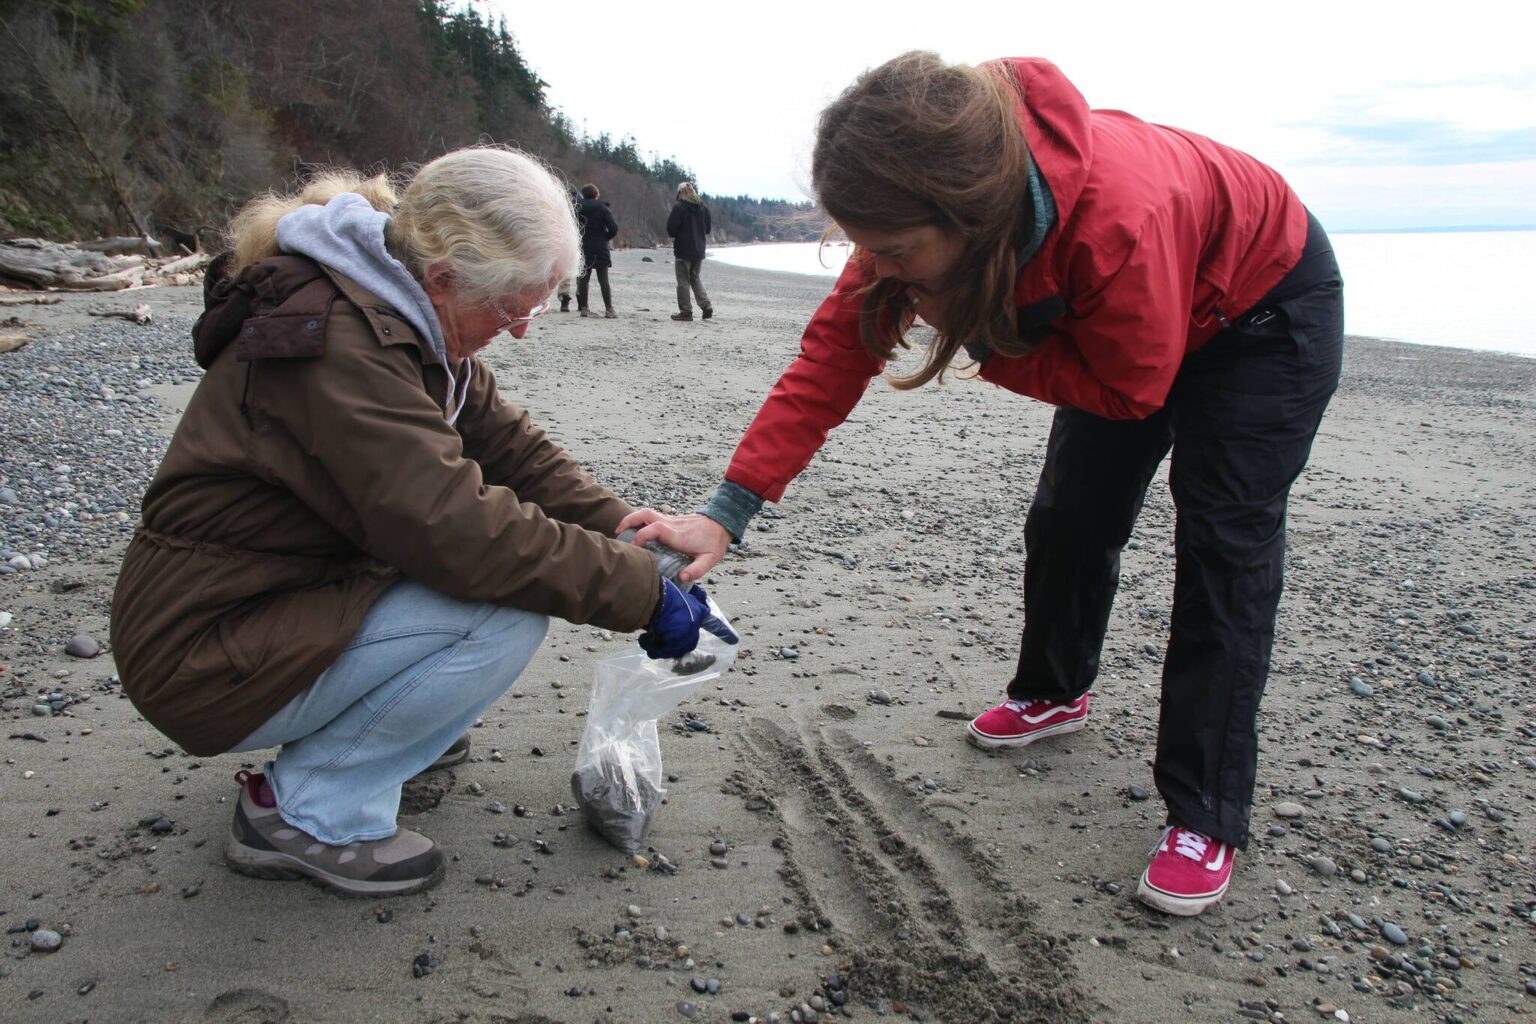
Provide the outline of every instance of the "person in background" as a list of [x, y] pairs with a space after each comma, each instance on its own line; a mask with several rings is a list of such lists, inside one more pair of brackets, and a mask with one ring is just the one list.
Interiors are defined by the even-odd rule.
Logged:
[[[560, 303], [559, 312], [565, 313], [570, 311], [570, 304], [573, 298], [574, 276], [563, 279], [557, 289], [557, 297]], [[578, 208], [582, 197], [579, 191], [573, 188], [568, 191], [573, 211]]]
[[[1176, 512], [1173, 608], [1164, 664], [1154, 778], [1167, 810], [1166, 825], [1138, 885], [1139, 899], [1170, 914], [1194, 915], [1223, 898], [1237, 853], [1248, 846], [1257, 760], [1257, 714], [1268, 671], [1283, 576], [1287, 501], [1339, 379], [1343, 342], [1343, 282], [1324, 230], [1277, 172], [1245, 154], [1193, 133], [1147, 123], [1121, 111], [1094, 111], [1055, 65], [1040, 59], [1005, 59], [973, 68], [914, 51], [865, 73], [821, 114], [813, 153], [812, 186], [857, 251], [804, 333], [799, 355], [775, 385], [739, 444], [714, 498], [695, 516], [635, 512], [621, 525], [698, 557], [680, 576], [693, 579], [717, 562], [765, 500], [777, 500], [895, 354], [917, 316], [937, 330], [914, 374], [892, 380], [898, 389], [922, 386], [964, 359], [980, 379], [1057, 406], [1034, 499], [1025, 518], [1024, 627], [1018, 664], [1003, 701], [970, 722], [969, 737], [982, 748], [1014, 748], [1083, 728], [1118, 580], [1120, 557], [1159, 464], [1171, 452], [1170, 484]], [[1012, 529], [1008, 523], [973, 524], [976, 531]]]
[[579, 234], [563, 187], [540, 162], [516, 150], [485, 147], [455, 151], [425, 165], [399, 196], [388, 180], [338, 172], [315, 178], [298, 195], [264, 195], [245, 205], [231, 224], [232, 248], [208, 275], [205, 311], [192, 331], [195, 357], [205, 370], [144, 499], [142, 519], [127, 549], [112, 602], [111, 633], [124, 690], [148, 721], [195, 756], [281, 747], [260, 772], [243, 771], [225, 858], [237, 871], [268, 878], [310, 877], [343, 894], [378, 897], [426, 889], [441, 878], [445, 856], [436, 842], [396, 823], [404, 781], [468, 757], [467, 730], [524, 670], [545, 636], [549, 616], [625, 631], [645, 628], [641, 643], [653, 657], [676, 657], [695, 647], [701, 624], [726, 636], [702, 591], [663, 580], [649, 552], [613, 537], [629, 508], [498, 392], [493, 374], [475, 354], [503, 332], [520, 339], [579, 262]]
[[595, 316], [589, 309], [588, 299], [590, 276], [596, 272], [605, 309], [604, 318], [616, 318], [608, 272], [612, 264], [608, 243], [618, 234], [618, 224], [608, 204], [600, 200], [600, 191], [595, 184], [587, 183], [580, 188], [581, 199], [576, 210], [578, 222], [582, 225], [582, 253], [584, 264], [577, 281], [577, 299], [580, 315], [584, 317]]
[[713, 316], [713, 308], [701, 280], [700, 274], [706, 251], [706, 241], [711, 229], [709, 208], [691, 182], [683, 182], [678, 186], [677, 199], [668, 217], [667, 232], [674, 240], [674, 262], [679, 312], [670, 317], [677, 321], [693, 320], [689, 290], [698, 302], [703, 320]]

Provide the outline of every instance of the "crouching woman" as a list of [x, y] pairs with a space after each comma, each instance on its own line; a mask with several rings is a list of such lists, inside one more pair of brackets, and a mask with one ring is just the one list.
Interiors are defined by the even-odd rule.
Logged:
[[677, 657], [697, 644], [704, 593], [663, 582], [648, 552], [611, 536], [630, 509], [498, 393], [493, 375], [475, 354], [503, 331], [520, 340], [558, 286], [580, 267], [579, 235], [564, 186], [536, 161], [517, 151], [487, 147], [453, 152], [423, 167], [398, 198], [387, 180], [334, 174], [312, 181], [299, 196], [262, 196], [245, 207], [231, 224], [232, 251], [209, 276], [205, 311], [194, 329], [195, 359], [206, 369], [144, 499], [142, 521], [128, 547], [112, 606], [112, 639], [125, 690], [147, 720], [194, 755], [282, 747], [260, 773], [244, 772], [226, 857], [236, 870], [268, 878], [310, 877], [346, 894], [378, 896], [426, 889], [442, 876], [444, 855], [434, 840], [396, 825], [402, 784], [416, 773], [467, 756], [466, 729], [519, 677], [544, 637], [549, 616], [624, 631], [646, 628], [642, 642], [655, 657]]

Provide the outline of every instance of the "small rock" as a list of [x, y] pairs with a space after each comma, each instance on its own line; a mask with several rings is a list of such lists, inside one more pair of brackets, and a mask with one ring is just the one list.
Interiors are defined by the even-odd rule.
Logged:
[[875, 704], [888, 705], [894, 703], [894, 698], [886, 689], [872, 690], [868, 695], [868, 699]]
[[72, 636], [65, 646], [64, 650], [67, 655], [83, 659], [93, 658], [99, 654], [101, 650], [99, 643], [91, 636], [83, 634]]
[[1402, 946], [1408, 944], [1408, 938], [1401, 928], [1395, 924], [1390, 922], [1382, 922], [1380, 929], [1383, 936], [1389, 941], [1395, 945]]
[[1133, 801], [1146, 801], [1149, 797], [1149, 792], [1142, 787], [1135, 785], [1130, 785], [1127, 790], [1128, 797]]
[[1286, 801], [1276, 804], [1272, 809], [1274, 814], [1278, 817], [1288, 819], [1300, 817], [1305, 813], [1304, 807], [1298, 803]]
[[32, 932], [30, 939], [32, 950], [39, 952], [52, 952], [58, 950], [63, 943], [63, 936], [58, 932], [51, 929], [39, 929]]

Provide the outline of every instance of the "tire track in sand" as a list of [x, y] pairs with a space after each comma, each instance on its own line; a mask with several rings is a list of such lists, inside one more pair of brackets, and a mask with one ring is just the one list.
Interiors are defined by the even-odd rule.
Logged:
[[784, 857], [779, 873], [798, 900], [801, 920], [808, 927], [823, 919], [833, 923], [828, 942], [847, 963], [848, 986], [857, 999], [898, 999], [944, 1020], [1032, 1022], [1062, 1024], [1087, 1020], [1090, 1012], [1074, 986], [1067, 956], [1054, 940], [1034, 930], [1030, 903], [1008, 890], [998, 864], [967, 834], [926, 811], [874, 756], [846, 732], [807, 727], [800, 736], [767, 719], [753, 719], [738, 737], [749, 767], [732, 775], [731, 784], [753, 810], [771, 815], [779, 825], [774, 844]]

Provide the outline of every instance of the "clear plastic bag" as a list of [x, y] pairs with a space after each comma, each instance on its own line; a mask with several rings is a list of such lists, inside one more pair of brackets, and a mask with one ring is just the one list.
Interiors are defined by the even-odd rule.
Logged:
[[570, 784], [573, 794], [589, 826], [621, 851], [634, 854], [643, 848], [645, 836], [666, 793], [657, 722], [710, 681], [724, 674], [734, 662], [738, 648], [705, 631], [695, 652], [675, 660], [649, 658], [637, 645], [597, 663], [587, 719]]

